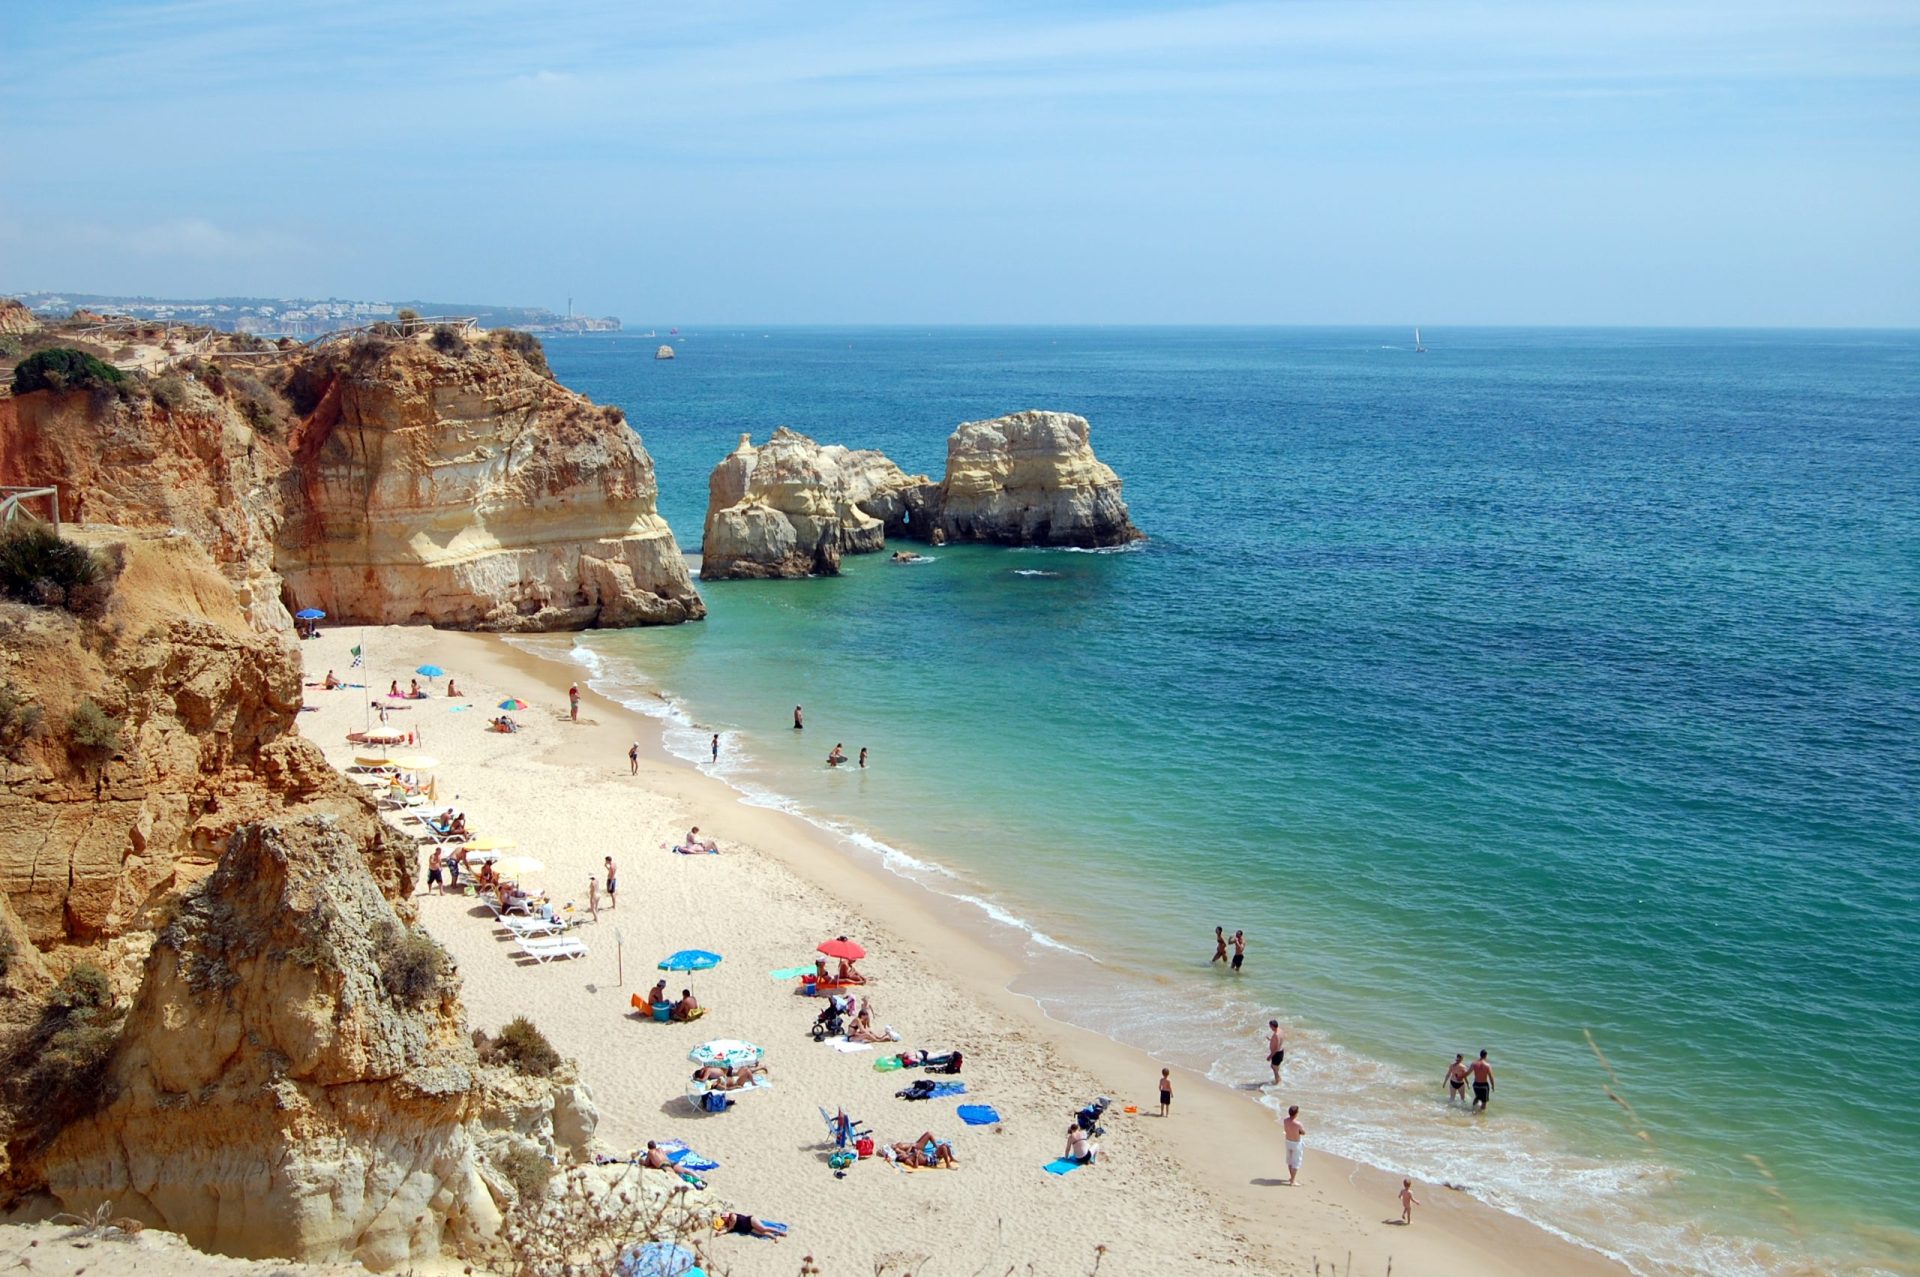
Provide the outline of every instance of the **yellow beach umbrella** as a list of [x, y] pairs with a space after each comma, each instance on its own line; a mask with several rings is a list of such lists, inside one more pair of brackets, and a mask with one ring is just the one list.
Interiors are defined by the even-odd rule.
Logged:
[[481, 837], [462, 844], [461, 849], [465, 851], [503, 851], [510, 850], [517, 845], [515, 840], [491, 837]]
[[439, 766], [439, 759], [422, 754], [415, 754], [394, 757], [391, 764], [401, 770], [414, 772], [431, 770]]
[[386, 754], [356, 754], [354, 758], [355, 764], [362, 767], [387, 767], [392, 765], [392, 761]]
[[520, 855], [516, 856], [504, 856], [494, 862], [496, 871], [505, 874], [527, 874], [544, 872], [545, 866], [543, 862], [530, 856]]

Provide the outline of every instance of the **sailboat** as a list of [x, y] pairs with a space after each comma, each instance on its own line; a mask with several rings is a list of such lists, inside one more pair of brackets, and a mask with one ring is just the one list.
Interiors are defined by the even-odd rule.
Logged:
[[1426, 349], [1421, 341], [1420, 331], [1417, 326], [1414, 330], [1414, 353], [1426, 353]]

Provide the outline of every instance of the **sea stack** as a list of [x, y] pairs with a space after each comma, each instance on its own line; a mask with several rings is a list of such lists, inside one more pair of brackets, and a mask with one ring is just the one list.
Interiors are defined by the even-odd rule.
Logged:
[[870, 553], [884, 549], [886, 535], [910, 535], [914, 525], [926, 522], [938, 489], [926, 476], [909, 476], [877, 450], [853, 451], [839, 445], [824, 445], [783, 426], [763, 445], [756, 447], [748, 434], [712, 472], [702, 551], [702, 579], [794, 577], [837, 574], [842, 554]]
[[671, 345], [667, 344], [662, 344], [656, 350], [654, 358], [657, 360], [671, 360], [676, 357], [675, 353]]
[[1121, 546], [1145, 537], [1131, 522], [1117, 474], [1093, 454], [1088, 420], [1075, 414], [1030, 410], [990, 420], [964, 423], [949, 438], [947, 467], [932, 533], [936, 541], [1089, 548]]

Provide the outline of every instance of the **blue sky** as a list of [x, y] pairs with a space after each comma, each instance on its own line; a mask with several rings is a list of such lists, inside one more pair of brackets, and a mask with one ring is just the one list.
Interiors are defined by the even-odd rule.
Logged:
[[120, 5], [14, 0], [1, 27], [0, 112], [8, 160], [0, 194], [0, 289], [344, 296], [563, 305], [638, 322], [954, 322], [1920, 325], [1920, 3], [1875, 0], [1613, 3], [1385, 0], [1201, 5], [664, 3], [270, 3], [199, 0]]

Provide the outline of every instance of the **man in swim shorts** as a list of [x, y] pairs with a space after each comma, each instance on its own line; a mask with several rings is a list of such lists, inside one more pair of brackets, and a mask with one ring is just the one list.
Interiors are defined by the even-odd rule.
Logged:
[[1465, 1103], [1465, 1091], [1468, 1071], [1463, 1054], [1457, 1053], [1454, 1061], [1449, 1067], [1445, 1076], [1448, 1104]]
[[630, 774], [637, 775], [638, 769], [638, 761], [640, 749], [639, 742], [635, 741], [631, 745], [629, 750]]
[[1493, 1069], [1487, 1058], [1488, 1052], [1484, 1049], [1479, 1052], [1477, 1060], [1469, 1067], [1474, 1098], [1471, 1108], [1476, 1111], [1485, 1111], [1490, 1101], [1494, 1088], [1494, 1074]]
[[1281, 1068], [1284, 1063], [1286, 1034], [1277, 1020], [1269, 1020], [1270, 1031], [1267, 1045], [1268, 1061], [1272, 1071], [1272, 1079], [1274, 1086], [1281, 1082]]
[[608, 907], [611, 912], [616, 906], [617, 884], [617, 867], [609, 855], [603, 859], [606, 881], [606, 887], [608, 899]]
[[1230, 968], [1235, 972], [1239, 972], [1243, 964], [1246, 946], [1246, 939], [1242, 930], [1236, 930], [1232, 939], [1233, 954], [1230, 963]]
[[1297, 1119], [1299, 1107], [1295, 1105], [1289, 1107], [1283, 1126], [1286, 1163], [1289, 1174], [1288, 1182], [1290, 1186], [1295, 1184], [1303, 1160], [1305, 1128]]

